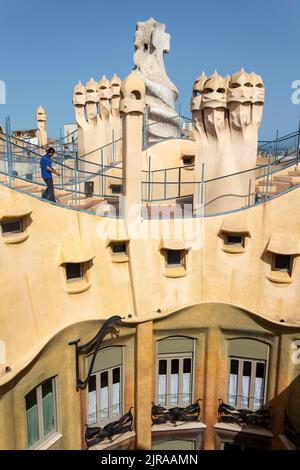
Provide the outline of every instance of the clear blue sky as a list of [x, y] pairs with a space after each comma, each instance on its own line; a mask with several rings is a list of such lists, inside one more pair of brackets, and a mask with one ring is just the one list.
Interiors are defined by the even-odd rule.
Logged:
[[266, 98], [264, 118], [260, 134], [261, 138], [272, 138], [278, 128], [281, 134], [297, 129], [300, 112], [300, 106], [291, 103], [291, 83], [300, 78], [300, 0], [184, 0], [180, 1], [170, 0], [105, 0], [2, 0], [0, 14], [0, 80], [5, 80], [7, 87], [7, 105], [0, 105], [0, 123], [4, 121], [5, 115], [10, 114], [13, 128], [26, 128], [35, 127], [35, 109], [40, 104], [45, 107], [48, 117], [48, 133], [52, 136], [58, 136], [60, 127], [66, 122], [75, 121], [71, 100], [73, 86], [81, 79], [84, 83], [92, 76], [99, 80], [104, 73], [109, 77], [115, 72], [123, 79], [133, 66], [133, 41], [136, 22], [146, 20], [151, 16], [167, 25], [167, 30], [171, 35], [171, 49], [166, 58], [166, 65], [169, 76], [179, 89], [179, 100], [182, 112], [189, 115], [189, 103], [193, 81], [204, 70], [208, 75], [216, 69], [225, 76], [236, 71], [242, 66], [249, 72], [253, 70], [262, 75], [266, 86]]

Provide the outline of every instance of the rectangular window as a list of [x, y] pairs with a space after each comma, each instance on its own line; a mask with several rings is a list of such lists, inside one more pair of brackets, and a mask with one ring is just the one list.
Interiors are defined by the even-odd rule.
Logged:
[[19, 233], [23, 231], [23, 222], [20, 218], [20, 220], [16, 220], [7, 222], [3, 222], [1, 225], [2, 229], [2, 233], [3, 235], [7, 235], [15, 233]]
[[120, 254], [126, 254], [126, 244], [125, 242], [121, 242], [119, 243], [113, 243], [111, 246], [112, 252], [117, 255]]
[[230, 365], [229, 381], [228, 392], [228, 403], [233, 406], [240, 408], [247, 408], [253, 410], [259, 409], [263, 406], [265, 393], [266, 369], [266, 361], [252, 360], [237, 358], [230, 358]]
[[82, 279], [83, 275], [83, 267], [82, 263], [66, 263], [65, 265], [66, 273], [66, 277], [68, 281], [79, 280], [77, 279]]
[[290, 273], [291, 269], [291, 256], [287, 255], [275, 254], [273, 256], [273, 269], [277, 271], [281, 271]]
[[88, 425], [94, 425], [96, 424], [101, 425], [106, 424], [110, 422], [118, 420], [122, 414], [122, 386], [121, 384], [122, 368], [123, 367], [120, 366], [112, 368], [106, 370], [97, 372], [90, 377], [88, 387]]
[[192, 156], [183, 156], [182, 159], [184, 165], [194, 165], [194, 157]]
[[243, 235], [239, 235], [227, 233], [226, 232], [224, 241], [226, 245], [238, 245], [244, 247], [245, 243], [245, 238]]
[[168, 355], [159, 355], [158, 360], [157, 396], [157, 404], [168, 407], [177, 406], [188, 406], [192, 401], [192, 384], [193, 380], [192, 373], [192, 354], [188, 355], [179, 355], [175, 357]]
[[171, 250], [167, 249], [166, 252], [166, 264], [168, 267], [179, 266], [183, 266], [184, 262], [184, 257], [183, 250]]
[[111, 184], [110, 186], [112, 194], [121, 194], [123, 190], [123, 186], [119, 184]]
[[26, 395], [25, 399], [27, 430], [28, 449], [32, 447], [36, 444], [42, 441], [57, 430], [55, 387], [55, 379], [49, 379]]

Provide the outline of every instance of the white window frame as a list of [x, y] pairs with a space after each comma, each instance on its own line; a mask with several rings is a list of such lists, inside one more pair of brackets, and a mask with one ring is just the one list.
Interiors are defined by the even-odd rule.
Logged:
[[[100, 370], [90, 375], [96, 377], [96, 422], [88, 425], [93, 426], [102, 426], [114, 421], [117, 421], [123, 414], [123, 405], [124, 401], [123, 390], [123, 380], [124, 368], [122, 363], [111, 368]], [[118, 415], [112, 415], [111, 410], [113, 406], [112, 401], [113, 370], [120, 367], [120, 400], [119, 404], [120, 406], [120, 411]], [[101, 374], [108, 371], [108, 402], [109, 400], [108, 419], [101, 419], [101, 402], [100, 398], [101, 382]], [[87, 419], [89, 422], [89, 392], [87, 386]], [[123, 352], [122, 355], [123, 358]]]
[[247, 409], [254, 410], [254, 389], [255, 385], [256, 371], [257, 363], [264, 363], [265, 367], [264, 385], [263, 398], [263, 402], [262, 407], [266, 400], [267, 385], [268, 373], [268, 359], [247, 358], [245, 357], [229, 356], [229, 366], [228, 377], [227, 394], [228, 398], [227, 400], [229, 403], [230, 380], [231, 360], [238, 360], [237, 388], [236, 395], [236, 404], [232, 406], [236, 408], [241, 408], [245, 407], [241, 404], [242, 396], [242, 388], [243, 372], [243, 368], [244, 362], [251, 362], [250, 388], [248, 400], [248, 404]]
[[[32, 389], [26, 394], [25, 398], [25, 408], [26, 428], [27, 444], [28, 448], [32, 450], [40, 446], [43, 442], [47, 441], [50, 437], [58, 433], [58, 423], [57, 400], [58, 393], [57, 386], [57, 381], [55, 376], [44, 381], [36, 387]], [[28, 446], [28, 436], [27, 419], [26, 400], [26, 396], [36, 389], [37, 402], [38, 418], [38, 428], [39, 439], [32, 446]], [[53, 396], [54, 421], [54, 429], [49, 433], [45, 435], [44, 434], [43, 408], [42, 401], [42, 385], [51, 379], [52, 384]]]
[[[169, 408], [177, 406], [187, 406], [193, 403], [194, 395], [194, 355], [193, 351], [188, 353], [163, 353], [157, 355], [156, 374], [156, 402], [159, 406], [158, 392], [159, 380], [159, 360], [167, 360], [166, 395], [166, 403], [160, 405]], [[170, 403], [170, 394], [171, 372], [171, 362], [174, 358], [179, 360], [179, 369], [178, 376], [179, 374], [178, 399], [177, 404]], [[191, 359], [191, 373], [190, 396], [191, 396], [190, 403], [183, 403], [181, 398], [183, 394], [182, 390], [183, 388], [183, 363], [184, 359]]]

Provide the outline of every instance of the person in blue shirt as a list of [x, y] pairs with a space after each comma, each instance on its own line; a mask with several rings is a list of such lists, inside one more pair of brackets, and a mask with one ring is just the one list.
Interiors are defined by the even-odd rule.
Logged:
[[47, 199], [51, 201], [56, 202], [54, 191], [53, 180], [52, 175], [53, 173], [57, 175], [57, 176], [61, 176], [59, 172], [52, 168], [52, 163], [51, 159], [55, 153], [55, 152], [54, 148], [50, 147], [47, 151], [46, 155], [43, 156], [40, 161], [41, 171], [42, 177], [44, 180], [47, 186], [45, 190], [42, 194], [42, 199]]

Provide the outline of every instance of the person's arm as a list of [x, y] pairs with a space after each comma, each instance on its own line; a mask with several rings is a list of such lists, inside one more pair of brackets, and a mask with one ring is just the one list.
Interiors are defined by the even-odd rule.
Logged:
[[47, 170], [51, 173], [56, 174], [58, 176], [60, 176], [60, 173], [56, 170], [51, 167], [47, 166]]

